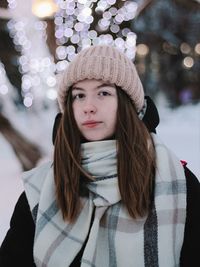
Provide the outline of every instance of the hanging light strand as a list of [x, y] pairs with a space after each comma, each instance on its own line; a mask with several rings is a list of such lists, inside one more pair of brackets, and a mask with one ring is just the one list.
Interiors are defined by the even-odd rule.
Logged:
[[[52, 57], [48, 53], [46, 47], [45, 49], [46, 31], [47, 23], [44, 21], [40, 21], [34, 16], [30, 17], [17, 17], [9, 21], [7, 25], [10, 35], [13, 39], [15, 45], [15, 49], [19, 51], [21, 55], [18, 59], [19, 69], [22, 75], [21, 93], [23, 98], [23, 102], [26, 107], [32, 106], [34, 99], [37, 99], [37, 104], [40, 102], [44, 102], [48, 99], [56, 99], [56, 92], [55, 88], [56, 84], [55, 71], [55, 64]], [[16, 8], [18, 3], [14, 0], [12, 0], [12, 9]]]
[[[125, 1], [122, 7], [116, 9], [116, 0], [102, 0], [98, 1], [94, 0], [70, 0], [68, 1], [58, 0], [57, 3], [59, 7], [59, 11], [55, 15], [55, 35], [57, 44], [56, 55], [58, 61], [56, 65], [57, 72], [62, 72], [79, 51], [92, 45], [103, 44], [113, 45], [122, 51], [126, 53], [128, 57], [132, 59], [135, 57], [136, 47], [136, 34], [127, 27], [123, 28], [123, 22], [131, 21], [135, 18], [138, 6], [136, 2], [130, 1]], [[94, 28], [94, 21], [97, 17], [99, 18]]]

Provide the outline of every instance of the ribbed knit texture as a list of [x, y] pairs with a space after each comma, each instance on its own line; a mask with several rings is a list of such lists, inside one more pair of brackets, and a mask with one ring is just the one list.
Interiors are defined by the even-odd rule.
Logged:
[[62, 76], [60, 85], [58, 93], [58, 100], [59, 106], [62, 113], [64, 110], [64, 104], [67, 92], [71, 86], [79, 81], [86, 79], [92, 79], [103, 80], [101, 81], [112, 83], [118, 86], [128, 94], [133, 101], [136, 107], [137, 111], [139, 111], [142, 109], [144, 102], [144, 90], [134, 64], [126, 55], [118, 50], [118, 49], [111, 46], [103, 45], [98, 45], [82, 50], [68, 66]]

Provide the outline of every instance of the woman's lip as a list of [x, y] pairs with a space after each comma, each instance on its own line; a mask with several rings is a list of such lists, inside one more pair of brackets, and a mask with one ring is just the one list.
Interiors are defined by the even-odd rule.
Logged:
[[89, 122], [85, 122], [84, 121], [83, 126], [89, 127], [87, 128], [92, 128], [97, 126], [97, 125], [101, 123], [102, 122], [94, 121], [87, 121]]

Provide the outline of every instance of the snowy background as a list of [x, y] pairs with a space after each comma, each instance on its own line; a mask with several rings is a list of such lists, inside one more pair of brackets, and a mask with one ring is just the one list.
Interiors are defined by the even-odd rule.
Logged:
[[[162, 101], [157, 101], [158, 109], [161, 117], [161, 121], [157, 131], [160, 137], [166, 145], [172, 149], [179, 158], [188, 162], [188, 167], [194, 172], [196, 176], [200, 177], [200, 103], [185, 106], [174, 109], [170, 109], [164, 106]], [[0, 136], [0, 164], [1, 168], [0, 175], [0, 181], [1, 185], [0, 190], [0, 242], [2, 241], [8, 229], [10, 218], [17, 200], [23, 189], [21, 178], [22, 169], [19, 162], [14, 153], [11, 146], [7, 142], [1, 134]], [[23, 128], [23, 133], [36, 143], [40, 145], [44, 152], [44, 157], [39, 164], [51, 158], [52, 154], [51, 134], [53, 123], [53, 118], [57, 111], [53, 110], [45, 113], [38, 117], [24, 117], [21, 115], [17, 120], [17, 116], [13, 121], [18, 128], [22, 130]]]

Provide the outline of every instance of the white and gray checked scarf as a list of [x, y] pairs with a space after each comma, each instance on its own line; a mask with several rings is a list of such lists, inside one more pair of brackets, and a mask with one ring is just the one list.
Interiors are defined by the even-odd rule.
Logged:
[[[82, 198], [83, 204], [83, 208], [75, 223], [71, 224], [63, 221], [61, 213], [56, 204], [55, 195], [55, 187], [51, 163], [49, 163], [25, 173], [23, 176], [26, 194], [36, 223], [36, 227], [34, 245], [34, 258], [35, 262], [38, 267], [65, 267], [70, 266], [75, 257], [81, 249], [89, 232], [89, 237], [85, 247], [81, 262], [81, 267], [91, 266], [92, 267], [151, 267], [172, 267], [179, 266], [180, 253], [183, 241], [185, 220], [186, 216], [186, 186], [183, 168], [178, 159], [153, 135], [156, 150], [157, 160], [157, 167], [155, 181], [155, 193], [154, 206], [148, 216], [135, 220], [130, 217], [126, 209], [122, 203], [118, 188], [116, 154], [116, 141], [111, 140], [105, 141], [86, 143], [82, 145], [82, 166], [95, 177], [95, 181], [88, 183], [89, 194], [89, 198]], [[93, 211], [95, 212], [94, 219], [90, 228]]]

